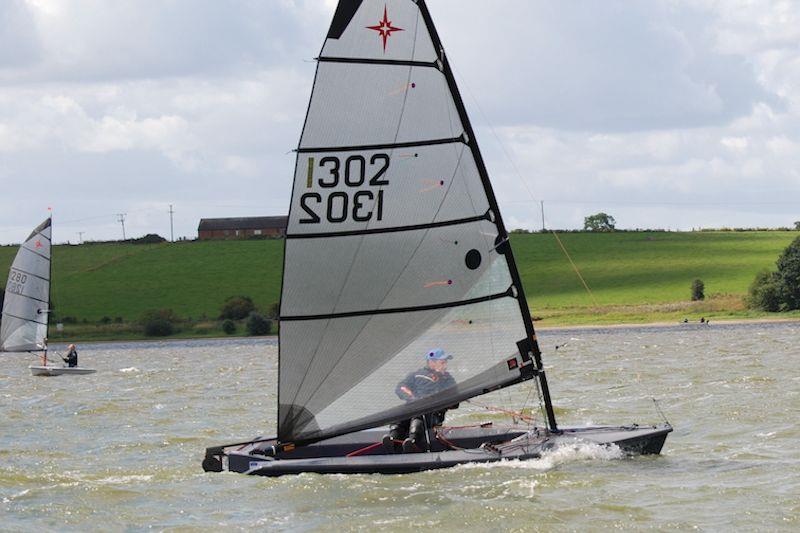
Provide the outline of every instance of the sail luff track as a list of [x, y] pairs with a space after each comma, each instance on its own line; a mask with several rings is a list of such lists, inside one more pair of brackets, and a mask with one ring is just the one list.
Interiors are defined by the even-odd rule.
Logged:
[[[481, 152], [475, 139], [475, 135], [447, 56], [426, 4], [425, 0], [419, 0], [417, 4], [433, 41], [434, 47], [439, 54], [442, 65], [442, 70], [449, 86], [464, 129], [469, 141], [469, 145], [475, 159], [488, 200], [494, 212], [496, 225], [500, 230], [502, 239], [507, 239], [508, 235], [498, 205]], [[518, 292], [518, 300], [525, 327], [531, 342], [531, 346], [542, 389], [545, 406], [549, 424], [551, 430], [557, 431], [557, 425], [542, 360], [541, 354], [524, 290], [511, 246], [505, 246], [505, 253], [511, 274]]]

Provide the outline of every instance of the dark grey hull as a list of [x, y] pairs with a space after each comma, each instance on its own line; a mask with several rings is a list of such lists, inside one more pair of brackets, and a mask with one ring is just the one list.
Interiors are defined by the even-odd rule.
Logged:
[[206, 471], [230, 471], [254, 475], [275, 476], [305, 473], [332, 474], [404, 474], [451, 467], [462, 464], [534, 459], [559, 445], [580, 442], [592, 443], [603, 446], [617, 446], [628, 455], [659, 454], [667, 435], [673, 429], [668, 425], [643, 427], [635, 425], [622, 427], [600, 427], [566, 428], [555, 434], [540, 430], [526, 431], [487, 427], [446, 430], [442, 438], [431, 437], [430, 451], [417, 453], [397, 453], [380, 444], [384, 431], [374, 430], [359, 432], [273, 455], [271, 451], [275, 439], [265, 439], [255, 443], [236, 446], [208, 448], [203, 466]]

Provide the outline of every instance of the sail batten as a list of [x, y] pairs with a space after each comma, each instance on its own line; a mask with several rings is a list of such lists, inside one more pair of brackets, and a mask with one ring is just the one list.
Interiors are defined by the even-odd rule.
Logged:
[[512, 297], [512, 289], [511, 288], [504, 292], [467, 300], [448, 302], [424, 306], [384, 309], [373, 309], [371, 310], [334, 313], [323, 315], [291, 316], [281, 317], [282, 321], [324, 320], [330, 319], [380, 315], [385, 314], [411, 313], [416, 312], [450, 308], [464, 306], [508, 297]]
[[370, 58], [342, 57], [320, 57], [315, 59], [320, 62], [343, 63], [355, 63], [375, 65], [394, 65], [411, 66], [433, 68], [440, 70], [440, 63], [434, 61], [428, 62], [380, 59]]
[[418, 141], [413, 141], [398, 143], [393, 143], [372, 145], [350, 146], [322, 147], [300, 148], [295, 151], [298, 153], [335, 152], [382, 150], [388, 150], [402, 148], [432, 146], [444, 144], [465, 143], [466, 141], [463, 135], [455, 137]]
[[[278, 438], [283, 442], [309, 442], [410, 417], [531, 378], [536, 372], [527, 347], [536, 343], [508, 240], [482, 160], [447, 61], [422, 0], [365, 0], [341, 2], [321, 53], [298, 153], [286, 240], [280, 315]], [[430, 367], [431, 354], [445, 354], [449, 363], [433, 378], [443, 383], [418, 397], [403, 396], [397, 387], [407, 376]]]
[[458, 225], [467, 224], [483, 220], [489, 220], [490, 216], [487, 214], [455, 220], [450, 220], [417, 225], [393, 227], [373, 228], [368, 229], [337, 232], [317, 233], [309, 233], [287, 234], [286, 239], [315, 239], [333, 237], [358, 236], [385, 233], [412, 231]]
[[[20, 268], [12, 266], [11, 271], [13, 271], [45, 281], [49, 281], [48, 277], [41, 276], [29, 271], [24, 270]], [[49, 258], [45, 256], [40, 256], [47, 260], [49, 261]]]
[[0, 327], [0, 352], [20, 352], [45, 350], [49, 315], [51, 248], [51, 220], [48, 218], [33, 231], [21, 246], [11, 266], [5, 290]]

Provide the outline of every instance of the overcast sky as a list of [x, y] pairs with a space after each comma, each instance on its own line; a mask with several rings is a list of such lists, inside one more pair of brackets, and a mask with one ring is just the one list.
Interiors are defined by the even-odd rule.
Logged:
[[[544, 202], [547, 227], [580, 228], [585, 216], [601, 211], [612, 214], [621, 228], [765, 227], [792, 226], [800, 214], [800, 2], [789, 0], [602, 0], [429, 0], [428, 4], [457, 75], [508, 227], [541, 228], [540, 200]], [[124, 212], [127, 237], [153, 232], [169, 237], [169, 204], [174, 205], [175, 236], [195, 237], [201, 217], [276, 215], [287, 213], [297, 145], [310, 93], [315, 63], [336, 3], [331, 0], [1, 0], [0, 17], [0, 243], [19, 242], [54, 208], [56, 241], [96, 240], [122, 237], [116, 214]]]

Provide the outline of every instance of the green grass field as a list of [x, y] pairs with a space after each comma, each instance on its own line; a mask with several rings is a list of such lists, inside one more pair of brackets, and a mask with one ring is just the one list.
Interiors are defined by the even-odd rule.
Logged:
[[[95, 322], [104, 316], [131, 321], [137, 319], [145, 310], [171, 308], [180, 316], [196, 320], [206, 316], [215, 319], [225, 298], [236, 295], [248, 295], [265, 308], [279, 299], [283, 245], [281, 241], [266, 240], [262, 241], [213, 241], [147, 245], [115, 244], [72, 246], [56, 246], [53, 251], [53, 273], [52, 296], [53, 304], [61, 317], [70, 316]], [[6, 272], [17, 248], [0, 248], [0, 271]]]
[[[512, 235], [512, 244], [533, 315], [542, 318], [545, 325], [591, 323], [672, 321], [684, 317], [757, 317], [765, 314], [745, 310], [741, 300], [758, 270], [773, 268], [778, 255], [799, 233], [774, 231], [770, 232], [614, 233], [560, 233], [560, 238], [591, 289], [594, 299], [587, 293], [552, 234]], [[149, 245], [117, 244], [58, 246], [54, 249], [53, 301], [60, 317], [70, 316], [93, 323], [106, 316], [132, 322], [148, 309], [171, 308], [181, 316], [195, 320], [216, 317], [225, 298], [235, 295], [251, 296], [263, 310], [279, 300], [283, 243], [275, 240], [213, 241]], [[707, 302], [690, 304], [690, 285], [695, 278], [704, 280]], [[6, 272], [17, 248], [0, 247], [0, 272]]]

